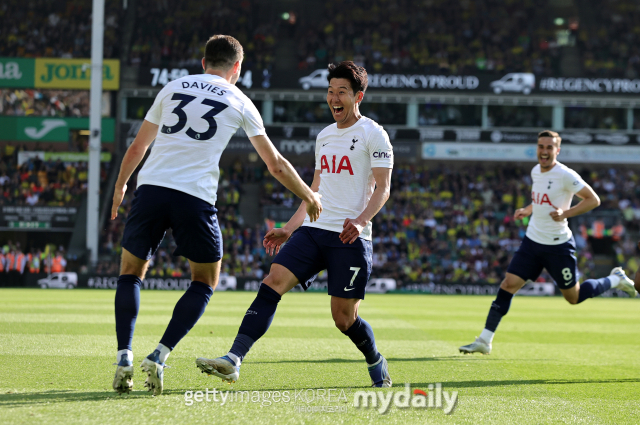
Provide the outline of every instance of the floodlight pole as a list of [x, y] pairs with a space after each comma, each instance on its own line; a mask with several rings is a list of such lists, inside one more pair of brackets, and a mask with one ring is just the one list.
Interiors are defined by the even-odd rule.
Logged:
[[90, 102], [90, 128], [89, 151], [88, 186], [87, 213], [87, 229], [86, 240], [90, 263], [94, 268], [98, 260], [99, 216], [100, 170], [101, 136], [102, 85], [103, 51], [104, 25], [104, 0], [93, 0], [92, 19], [91, 77]]

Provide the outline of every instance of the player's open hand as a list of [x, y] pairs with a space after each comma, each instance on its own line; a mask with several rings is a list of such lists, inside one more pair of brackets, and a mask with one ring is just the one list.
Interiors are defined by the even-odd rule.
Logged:
[[554, 221], [559, 222], [563, 221], [565, 219], [564, 212], [561, 208], [557, 208], [557, 209], [549, 214]]
[[514, 219], [516, 220], [520, 220], [530, 215], [530, 212], [526, 209], [528, 208], [520, 208], [516, 210], [514, 214]]
[[265, 236], [263, 240], [263, 247], [265, 248], [268, 255], [274, 255], [278, 253], [280, 249], [282, 244], [288, 240], [291, 234], [283, 228], [274, 228], [268, 232]]
[[361, 223], [354, 219], [347, 218], [343, 224], [343, 230], [339, 236], [341, 241], [346, 244], [347, 243], [351, 244], [357, 240], [360, 235], [366, 224], [367, 223]]
[[312, 199], [308, 200], [305, 200], [306, 206], [306, 210], [311, 222], [317, 221], [322, 211], [322, 207], [320, 199], [323, 196], [316, 192], [312, 192]]
[[118, 209], [122, 202], [127, 190], [127, 186], [126, 184], [121, 188], [115, 187], [114, 191], [112, 208], [111, 213], [111, 220], [113, 220], [117, 217], [117, 213]]

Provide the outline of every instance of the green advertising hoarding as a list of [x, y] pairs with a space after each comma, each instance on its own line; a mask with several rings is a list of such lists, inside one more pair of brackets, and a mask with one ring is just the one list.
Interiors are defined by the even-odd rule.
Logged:
[[[31, 141], [54, 142], [69, 142], [69, 130], [89, 130], [89, 118], [28, 117], [0, 116], [0, 141]], [[102, 118], [102, 142], [111, 143], [115, 140], [115, 119], [111, 118]]]
[[[69, 89], [90, 89], [91, 59], [27, 58], [16, 58], [0, 57], [0, 88], [32, 88]], [[103, 90], [118, 90], [120, 78], [120, 61], [115, 59], [103, 59]]]
[[35, 74], [35, 63], [34, 59], [14, 58], [0, 58], [0, 87], [18, 87], [25, 88], [34, 86]]

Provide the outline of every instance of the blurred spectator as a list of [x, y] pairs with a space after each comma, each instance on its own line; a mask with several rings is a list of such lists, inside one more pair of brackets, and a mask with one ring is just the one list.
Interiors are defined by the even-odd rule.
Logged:
[[[21, 165], [17, 166], [17, 153], [25, 147], [17, 149], [15, 145], [7, 144], [5, 148], [5, 154], [0, 162], [0, 205], [59, 206], [78, 206], [86, 193], [88, 182], [88, 164], [84, 162], [63, 162], [59, 159], [55, 161], [51, 160], [45, 161], [38, 157], [30, 159]], [[102, 185], [106, 180], [111, 163], [101, 163], [101, 169], [100, 176]]]
[[89, 91], [85, 90], [77, 90], [73, 91], [65, 90], [43, 90], [29, 89], [25, 90], [15, 89], [0, 89], [0, 115], [29, 116], [66, 117], [85, 117], [89, 116]]

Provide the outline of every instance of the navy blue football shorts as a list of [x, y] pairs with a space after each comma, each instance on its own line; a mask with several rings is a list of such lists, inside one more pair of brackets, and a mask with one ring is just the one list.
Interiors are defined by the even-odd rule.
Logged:
[[537, 243], [525, 236], [518, 251], [515, 254], [508, 268], [507, 272], [518, 276], [524, 280], [530, 280], [534, 281], [539, 277], [544, 267], [555, 280], [557, 286], [561, 289], [568, 289], [574, 287], [577, 281], [577, 260], [575, 254], [575, 243], [573, 237], [568, 241], [562, 244], [556, 245], [546, 245]]
[[141, 185], [134, 193], [131, 209], [126, 222], [121, 246], [138, 258], [148, 261], [156, 251], [165, 235], [166, 230], [171, 228], [177, 247], [172, 255], [183, 256], [196, 263], [211, 263], [219, 261], [222, 257], [222, 237], [216, 214], [217, 210], [213, 205], [201, 199], [177, 190], [153, 185]]
[[328, 278], [328, 295], [349, 299], [353, 298], [364, 299], [366, 286], [371, 273], [372, 263], [372, 242], [359, 237], [353, 244], [346, 244], [341, 241], [338, 232], [305, 226], [301, 226], [292, 235], [288, 242], [283, 246], [273, 262], [284, 266], [296, 276], [302, 287], [306, 290], [322, 270], [327, 270]]

